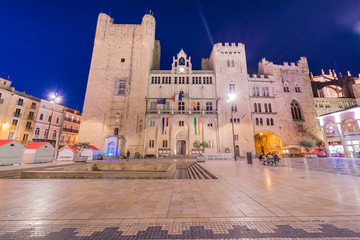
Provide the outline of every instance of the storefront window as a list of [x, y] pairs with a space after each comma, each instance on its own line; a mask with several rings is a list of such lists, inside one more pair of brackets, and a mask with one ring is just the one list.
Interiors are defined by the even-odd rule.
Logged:
[[329, 142], [329, 148], [330, 156], [333, 157], [343, 157], [345, 156], [344, 151], [344, 149], [342, 145], [337, 145], [337, 143], [334, 144], [334, 143]]

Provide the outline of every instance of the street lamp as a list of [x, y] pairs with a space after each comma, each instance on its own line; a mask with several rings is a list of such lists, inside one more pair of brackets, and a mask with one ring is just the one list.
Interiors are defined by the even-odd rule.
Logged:
[[228, 100], [226, 101], [232, 103], [230, 104], [231, 110], [230, 108], [231, 112], [231, 116], [232, 130], [233, 140], [234, 156], [235, 161], [237, 161], [236, 152], [235, 140], [234, 127], [233, 110], [232, 102], [236, 99], [236, 95], [232, 93], [229, 93], [228, 96]]
[[[51, 103], [53, 103], [52, 111], [49, 123], [48, 129], [45, 140], [46, 142], [48, 139], [49, 134], [52, 120], [53, 120], [53, 116], [54, 110], [56, 103], [59, 103], [61, 100], [61, 98], [59, 97], [57, 92], [50, 94], [49, 99]], [[55, 144], [56, 146], [56, 143]]]

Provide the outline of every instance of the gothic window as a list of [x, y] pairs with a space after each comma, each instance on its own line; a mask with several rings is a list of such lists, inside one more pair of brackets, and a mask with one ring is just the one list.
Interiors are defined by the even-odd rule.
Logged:
[[268, 106], [269, 112], [271, 113], [272, 112], [271, 103], [269, 103]]
[[297, 101], [293, 100], [291, 104], [291, 111], [293, 120], [302, 120], [302, 116], [300, 106]]
[[288, 83], [286, 81], [284, 84], [284, 92], [290, 92]]
[[235, 84], [229, 84], [229, 93], [232, 93], [235, 89]]
[[264, 96], [268, 97], [269, 95], [269, 88], [268, 87], [264, 87], [263, 89], [264, 93], [263, 91], [263, 96]]
[[206, 111], [212, 111], [213, 109], [212, 102], [206, 102]]
[[227, 60], [227, 67], [230, 67], [230, 60]]
[[184, 126], [184, 121], [179, 121], [179, 126]]
[[258, 109], [260, 113], [261, 111], [261, 105], [262, 104], [258, 103]]
[[255, 92], [254, 96], [259, 96], [259, 87], [255, 87]]
[[163, 148], [167, 148], [168, 144], [168, 141], [167, 140], [163, 140]]
[[254, 112], [257, 112], [257, 103], [254, 103]]
[[256, 125], [259, 125], [259, 119], [257, 118], [255, 119]]
[[301, 90], [299, 84], [296, 84], [295, 87], [295, 92], [301, 92]]
[[271, 125], [270, 124], [269, 118], [267, 118], [266, 121], [267, 126]]
[[189, 84], [189, 77], [186, 77], [186, 84]]
[[179, 65], [185, 65], [185, 60], [182, 56], [179, 60]]
[[178, 110], [183, 111], [181, 110], [185, 110], [185, 102], [179, 101], [178, 104]]
[[273, 118], [271, 118], [270, 121], [271, 126], [275, 125], [274, 124]]
[[126, 80], [122, 79], [115, 79], [114, 88], [114, 95], [117, 96], [125, 96], [126, 84]]
[[231, 61], [232, 67], [236, 67], [235, 66], [234, 60]]
[[213, 127], [213, 121], [209, 120], [207, 123], [208, 128], [209, 127]]
[[268, 107], [267, 103], [264, 104], [265, 112], [268, 112]]
[[155, 78], [156, 77], [151, 77], [151, 84], [154, 84]]
[[119, 128], [115, 128], [114, 130], [114, 134], [115, 136], [119, 135]]
[[263, 124], [263, 120], [264, 119], [260, 118], [260, 123], [261, 127]]
[[209, 77], [210, 83], [211, 85], [212, 83], [212, 77]]

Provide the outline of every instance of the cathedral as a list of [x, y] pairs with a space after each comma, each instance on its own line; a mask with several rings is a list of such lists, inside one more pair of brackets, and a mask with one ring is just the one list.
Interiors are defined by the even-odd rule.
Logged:
[[160, 70], [160, 42], [155, 39], [155, 18], [149, 13], [143, 17], [141, 24], [115, 24], [110, 16], [101, 13], [98, 18], [93, 51], [78, 142], [88, 142], [98, 147], [104, 156], [123, 156], [129, 149], [132, 156], [163, 156], [183, 154], [187, 155], [196, 154], [203, 151], [193, 146], [195, 141], [208, 143], [205, 154], [235, 153], [239, 156], [245, 156], [247, 152], [255, 153], [280, 152], [304, 139], [324, 140], [317, 118], [307, 60], [304, 56], [295, 63], [284, 63], [279, 65], [264, 59], [259, 62], [257, 74], [248, 75], [245, 48], [243, 43], [218, 43], [214, 45], [209, 57], [202, 59], [200, 70], [193, 69], [190, 54], [179, 47], [179, 51], [173, 60], [169, 70]]

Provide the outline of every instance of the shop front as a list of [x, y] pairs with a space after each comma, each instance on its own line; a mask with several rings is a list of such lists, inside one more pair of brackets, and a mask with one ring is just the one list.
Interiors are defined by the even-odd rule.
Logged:
[[344, 157], [345, 155], [345, 153], [343, 145], [341, 145], [341, 142], [328, 142], [328, 148], [330, 157]]

